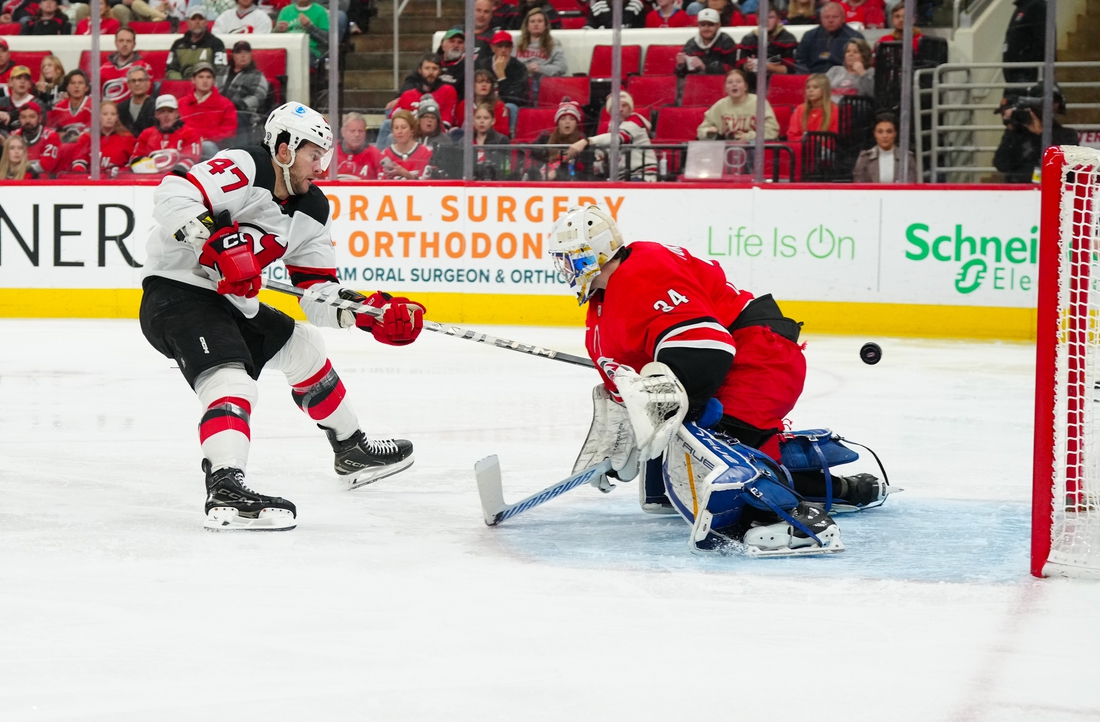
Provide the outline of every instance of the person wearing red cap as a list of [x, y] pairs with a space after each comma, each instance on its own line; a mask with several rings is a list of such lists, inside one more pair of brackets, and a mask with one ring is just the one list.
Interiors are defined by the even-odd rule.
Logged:
[[39, 174], [50, 174], [57, 168], [60, 156], [61, 142], [57, 133], [42, 124], [42, 109], [37, 102], [32, 101], [23, 105], [19, 110], [19, 127], [11, 134], [20, 136], [24, 139], [32, 169]]
[[31, 71], [25, 66], [16, 66], [11, 69], [9, 76], [9, 92], [7, 96], [0, 97], [0, 130], [13, 131], [20, 126], [18, 115], [20, 108], [30, 102], [36, 101], [32, 91]]
[[499, 31], [493, 35], [491, 42], [492, 56], [477, 59], [477, 67], [492, 71], [496, 80], [500, 97], [507, 104], [518, 106], [529, 106], [528, 72], [525, 64], [512, 56], [514, 43], [511, 34], [506, 31]]

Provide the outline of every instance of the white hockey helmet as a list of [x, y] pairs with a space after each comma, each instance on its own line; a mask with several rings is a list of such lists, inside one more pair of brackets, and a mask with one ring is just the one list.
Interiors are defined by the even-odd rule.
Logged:
[[[329, 124], [321, 114], [309, 107], [297, 102], [289, 102], [273, 110], [265, 123], [264, 145], [268, 148], [276, 164], [282, 168], [286, 185], [290, 188], [289, 168], [293, 165], [297, 150], [305, 142], [310, 142], [320, 147], [325, 152], [321, 162], [323, 171], [327, 169], [333, 154], [333, 135]], [[291, 155], [289, 163], [284, 165], [276, 157], [279, 136], [284, 133], [289, 135], [287, 142]]]
[[624, 245], [622, 236], [613, 217], [598, 206], [591, 205], [571, 208], [556, 221], [550, 233], [548, 251], [558, 271], [566, 280], [577, 295], [580, 306], [586, 303], [594, 292], [591, 283], [606, 263], [611, 260]]

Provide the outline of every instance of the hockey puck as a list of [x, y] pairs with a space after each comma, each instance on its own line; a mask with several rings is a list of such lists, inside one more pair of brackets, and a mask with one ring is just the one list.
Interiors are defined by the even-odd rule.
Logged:
[[860, 358], [865, 364], [872, 365], [876, 364], [881, 360], [882, 354], [881, 348], [875, 342], [868, 342], [863, 345], [860, 350]]

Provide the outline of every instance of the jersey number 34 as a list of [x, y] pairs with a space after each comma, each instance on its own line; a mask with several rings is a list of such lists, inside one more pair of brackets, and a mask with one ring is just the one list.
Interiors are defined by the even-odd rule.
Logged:
[[654, 309], [667, 313], [673, 310], [674, 307], [689, 302], [688, 298], [673, 289], [669, 289], [667, 293], [670, 303], [663, 300], [658, 300], [653, 304]]

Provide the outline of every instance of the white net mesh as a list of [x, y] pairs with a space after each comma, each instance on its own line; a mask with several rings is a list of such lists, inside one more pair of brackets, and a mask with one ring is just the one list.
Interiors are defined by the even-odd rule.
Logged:
[[1058, 284], [1058, 333], [1055, 359], [1054, 452], [1051, 548], [1045, 572], [1049, 574], [1100, 575], [1100, 429], [1096, 426], [1100, 401], [1100, 152], [1088, 148], [1066, 148], [1062, 182]]

